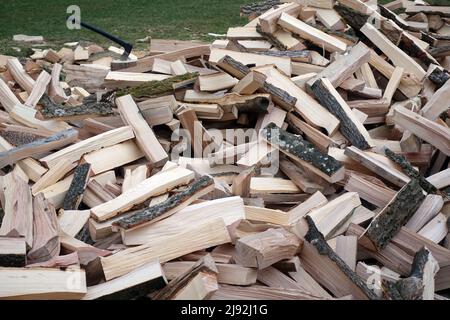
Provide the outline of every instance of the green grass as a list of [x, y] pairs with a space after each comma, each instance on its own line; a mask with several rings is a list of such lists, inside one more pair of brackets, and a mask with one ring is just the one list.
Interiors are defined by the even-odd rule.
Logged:
[[68, 30], [65, 21], [66, 9], [69, 5], [76, 4], [81, 8], [81, 19], [130, 42], [149, 35], [153, 38], [211, 40], [207, 33], [226, 33], [227, 27], [244, 24], [247, 20], [239, 16], [240, 5], [253, 2], [250, 0], [108, 0], [39, 0], [2, 0], [0, 15], [0, 52], [11, 52], [11, 47], [18, 44], [11, 41], [14, 34], [41, 35], [51, 44], [59, 44], [64, 42], [84, 40], [106, 45], [108, 41], [104, 38], [86, 30]]
[[[239, 8], [242, 4], [257, 1], [255, 0], [75, 0], [0, 0], [2, 2], [0, 13], [0, 53], [26, 56], [29, 52], [26, 46], [20, 45], [12, 41], [13, 34], [42, 35], [46, 39], [49, 46], [57, 49], [62, 43], [72, 41], [88, 41], [95, 42], [101, 45], [109, 45], [108, 41], [104, 38], [86, 30], [68, 30], [65, 23], [66, 9], [69, 5], [76, 4], [81, 7], [81, 19], [132, 43], [137, 39], [145, 37], [186, 40], [184, 39], [212, 40], [208, 33], [226, 33], [227, 28], [231, 26], [243, 25], [247, 20], [239, 17]], [[450, 0], [428, 0], [431, 4], [450, 5]], [[18, 47], [22, 49], [21, 54], [14, 51], [11, 47]], [[392, 0], [380, 0], [382, 4]]]

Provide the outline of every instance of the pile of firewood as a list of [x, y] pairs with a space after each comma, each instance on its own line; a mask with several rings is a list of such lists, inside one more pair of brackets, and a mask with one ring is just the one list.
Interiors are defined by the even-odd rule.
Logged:
[[[450, 7], [430, 6], [422, 1], [396, 0], [384, 6], [358, 0], [304, 0], [282, 3], [274, 0], [243, 6], [240, 14], [250, 17], [247, 26], [229, 28], [226, 37], [210, 44], [186, 41], [152, 40], [149, 53], [143, 56], [134, 51], [124, 62], [120, 48], [67, 43], [60, 51], [36, 49], [31, 57], [23, 59], [0, 55], [0, 205], [0, 299], [133, 299], [138, 298], [167, 299], [446, 299], [450, 285], [450, 235], [447, 224], [450, 213], [450, 72]], [[17, 36], [16, 41], [43, 41], [42, 37]]]

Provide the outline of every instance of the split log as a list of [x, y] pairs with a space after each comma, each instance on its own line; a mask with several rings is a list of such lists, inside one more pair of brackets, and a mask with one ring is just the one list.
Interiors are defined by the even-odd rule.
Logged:
[[420, 138], [431, 144], [448, 156], [450, 155], [450, 129], [438, 124], [415, 113], [401, 106], [397, 106], [394, 110], [394, 115], [393, 119], [396, 124], [408, 130]]
[[27, 256], [29, 263], [45, 262], [59, 255], [60, 251], [59, 232], [59, 224], [54, 206], [45, 199], [42, 194], [39, 194], [33, 198], [33, 245]]
[[360, 68], [363, 64], [368, 62], [370, 57], [370, 49], [362, 42], [360, 42], [350, 50], [349, 54], [340, 57], [330, 64], [321, 72], [307, 82], [307, 90], [318, 80], [322, 78], [327, 78], [335, 88], [339, 87], [341, 84]]
[[218, 289], [217, 282], [217, 275], [218, 271], [213, 259], [213, 258], [208, 254], [202, 258], [180, 275], [174, 279], [164, 288], [151, 297], [154, 300], [200, 300], [207, 299]]
[[278, 24], [282, 27], [290, 31], [299, 35], [303, 38], [309, 40], [315, 44], [319, 46], [323, 46], [327, 51], [334, 52], [344, 52], [347, 47], [345, 43], [297, 19], [283, 12], [278, 20]]
[[79, 161], [79, 160], [84, 154], [128, 140], [134, 138], [134, 134], [132, 128], [128, 126], [125, 126], [99, 134], [90, 138], [81, 141], [77, 143], [53, 153], [39, 160], [50, 168], [54, 166], [62, 160], [67, 159], [73, 162]]
[[85, 271], [78, 268], [68, 269], [64, 271], [59, 269], [43, 268], [2, 268], [0, 271], [0, 281], [2, 285], [0, 288], [0, 299], [14, 299], [27, 300], [34, 299], [45, 300], [52, 299], [59, 300], [80, 299], [87, 293]]
[[428, 194], [420, 206], [405, 226], [405, 228], [409, 229], [414, 232], [417, 232], [440, 212], [444, 204], [443, 196]]
[[8, 70], [11, 74], [15, 81], [29, 94], [32, 92], [35, 82], [26, 72], [21, 64], [17, 58], [12, 58], [7, 61], [7, 66]]
[[295, 185], [300, 188], [303, 192], [311, 194], [317, 191], [323, 191], [324, 187], [318, 183], [317, 183], [307, 175], [307, 172], [299, 166], [296, 163], [285, 158], [281, 158], [279, 163], [280, 169]]
[[180, 210], [181, 210], [197, 199], [213, 190], [213, 180], [210, 176], [205, 176], [191, 183], [188, 188], [170, 197], [161, 203], [150, 207], [140, 212], [135, 213], [133, 216], [126, 218], [122, 218], [112, 224], [126, 230], [131, 229], [159, 221], [160, 220], [166, 218]]
[[[326, 79], [319, 79], [311, 85], [311, 89], [315, 96], [321, 103], [324, 106], [334, 115], [340, 120], [340, 131], [351, 143], [360, 149], [367, 149], [374, 146], [374, 144], [368, 132], [358, 119], [356, 119], [350, 108], [335, 89], [330, 81]], [[367, 58], [369, 52], [367, 50]]]
[[330, 290], [335, 296], [340, 297], [350, 294], [356, 299], [367, 299], [376, 300], [377, 296], [369, 289], [364, 281], [332, 250], [316, 227], [311, 217], [306, 217], [306, 221], [308, 225], [308, 231], [304, 238], [308, 243], [305, 242], [300, 257], [304, 263], [306, 270], [320, 283], [326, 288]]
[[391, 201], [374, 219], [366, 230], [365, 233], [366, 237], [371, 241], [374, 246], [374, 249], [379, 250], [385, 248], [389, 242], [403, 225], [408, 222], [408, 221], [417, 210], [422, 202], [425, 198], [424, 194], [419, 182], [415, 179], [411, 179], [411, 181], [403, 187]]
[[167, 282], [160, 264], [156, 261], [150, 262], [136, 269], [125, 275], [107, 282], [88, 287], [86, 295], [81, 300], [119, 300], [143, 298], [153, 291], [163, 288], [167, 283]]
[[147, 98], [154, 98], [169, 94], [171, 94], [178, 85], [182, 85], [183, 83], [195, 81], [198, 76], [198, 73], [187, 73], [185, 74], [172, 77], [159, 81], [156, 80], [147, 82], [138, 86], [130, 88], [119, 89], [116, 93], [118, 97], [130, 95], [134, 98], [140, 99]]
[[9, 87], [3, 80], [4, 79], [0, 79], [0, 102], [4, 109], [9, 112], [13, 109], [15, 105], [17, 105], [21, 103], [17, 97], [14, 94]]
[[330, 156], [324, 154], [317, 149], [310, 143], [304, 140], [299, 136], [289, 133], [272, 123], [262, 130], [261, 134], [264, 139], [269, 143], [280, 150], [288, 156], [299, 162], [300, 164], [326, 180], [333, 183], [342, 180], [344, 177], [344, 169], [341, 163]]
[[131, 247], [101, 260], [101, 264], [107, 281], [123, 275], [136, 268], [146, 263], [159, 258], [160, 263], [163, 263], [189, 253], [206, 248], [230, 242], [231, 240], [228, 231], [222, 218], [219, 218], [198, 224], [194, 227], [166, 238], [161, 241], [156, 241], [135, 247]]
[[434, 300], [435, 284], [435, 276], [439, 269], [437, 262], [434, 258], [429, 250], [425, 247], [415, 254], [412, 266], [412, 270], [410, 276], [407, 278], [401, 279], [394, 283], [384, 280], [382, 282], [382, 286], [387, 297], [393, 300]]
[[140, 113], [138, 107], [135, 103], [130, 94], [116, 99], [116, 103], [124, 122], [132, 127], [138, 144], [150, 162], [156, 166], [163, 165], [167, 160], [168, 156], [167, 154], [158, 141], [153, 131], [149, 126]]
[[295, 235], [283, 229], [269, 229], [267, 231], [243, 237], [236, 242], [236, 250], [235, 261], [241, 265], [248, 267], [254, 267], [259, 269], [263, 269], [275, 263], [284, 259], [289, 259], [298, 253], [302, 245], [302, 241]]
[[74, 171], [74, 176], [70, 186], [65, 196], [63, 203], [63, 210], [77, 210], [82, 200], [85, 189], [90, 175], [91, 166], [89, 163], [85, 163], [77, 166], [77, 167]]
[[0, 153], [0, 169], [7, 165], [12, 164], [20, 160], [56, 149], [63, 147], [77, 140], [78, 136], [78, 131], [74, 129], [69, 129], [53, 135], [43, 139], [36, 140], [32, 142]]
[[361, 202], [359, 196], [356, 192], [347, 192], [323, 205], [322, 207], [313, 209], [306, 215], [312, 218], [316, 227], [321, 233], [326, 240], [330, 239], [341, 226], [350, 218], [356, 208], [361, 205]]
[[62, 65], [58, 63], [54, 63], [52, 69], [51, 75], [51, 79], [49, 91], [49, 95], [51, 99], [57, 103], [61, 103], [67, 100], [68, 98], [63, 88], [61, 87], [60, 82], [60, 74], [62, 69]]
[[32, 91], [29, 95], [24, 104], [29, 107], [34, 108], [41, 98], [43, 94], [47, 91], [48, 84], [49, 84], [51, 80], [51, 76], [44, 70], [43, 70], [36, 80]]
[[90, 214], [90, 210], [60, 210], [59, 214], [58, 219], [59, 226], [62, 231], [68, 235], [74, 237], [79, 233], [89, 220]]
[[45, 120], [51, 119], [68, 120], [80, 120], [92, 117], [106, 116], [113, 115], [114, 111], [111, 104], [108, 102], [97, 102], [94, 97], [93, 99], [85, 98], [83, 104], [75, 106], [65, 106], [55, 103], [48, 95], [44, 94], [39, 103], [41, 107], [38, 108], [39, 112], [37, 115], [38, 119]]
[[91, 213], [94, 218], [99, 221], [104, 221], [130, 209], [135, 205], [141, 203], [150, 197], [164, 193], [176, 186], [189, 183], [193, 178], [195, 174], [191, 171], [180, 167], [170, 170], [161, 172], [152, 176], [116, 198], [112, 200], [92, 208]]
[[63, 160], [59, 162], [54, 166], [50, 168], [31, 188], [32, 193], [34, 196], [44, 189], [58, 182], [62, 178], [77, 165], [68, 160]]
[[2, 205], [4, 213], [0, 230], [0, 236], [15, 237], [25, 237], [26, 244], [30, 249], [33, 245], [33, 214], [31, 190], [26, 181], [19, 177], [15, 169], [12, 172], [2, 177], [2, 188], [3, 190]]
[[25, 267], [27, 254], [26, 253], [26, 244], [24, 238], [6, 237], [0, 237], [0, 267]]
[[[167, 238], [169, 238], [197, 226], [199, 221], [206, 222], [219, 218], [223, 219], [227, 227], [239, 220], [244, 219], [246, 215], [243, 200], [239, 197], [226, 197], [196, 204], [193, 204], [156, 223], [152, 223], [141, 227], [129, 230], [122, 230], [122, 242], [126, 245], [139, 245], [149, 243], [156, 241], [162, 241]], [[183, 225], [178, 222], [183, 220]], [[117, 229], [113, 224], [113, 230]]]
[[422, 115], [426, 118], [430, 120], [434, 121], [444, 112], [450, 108], [450, 81], [446, 81], [444, 85], [435, 92], [431, 98], [425, 105], [421, 110]]

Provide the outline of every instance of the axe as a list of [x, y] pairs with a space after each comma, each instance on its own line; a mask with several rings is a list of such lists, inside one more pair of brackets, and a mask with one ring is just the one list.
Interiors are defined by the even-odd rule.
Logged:
[[129, 54], [130, 54], [133, 47], [133, 45], [121, 39], [90, 24], [80, 21], [80, 25], [85, 28], [99, 34], [123, 47], [124, 51], [120, 59], [121, 60], [123, 61], [128, 60]]

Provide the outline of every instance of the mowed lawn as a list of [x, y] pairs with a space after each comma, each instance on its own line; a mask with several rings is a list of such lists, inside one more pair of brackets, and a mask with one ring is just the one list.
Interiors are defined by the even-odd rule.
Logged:
[[[239, 14], [240, 5], [258, 0], [76, 0], [0, 0], [2, 2], [0, 13], [0, 54], [27, 55], [26, 48], [22, 47], [22, 53], [15, 52], [12, 48], [22, 46], [12, 41], [13, 34], [42, 35], [47, 40], [48, 46], [56, 48], [65, 42], [78, 41], [91, 41], [103, 45], [109, 45], [108, 41], [92, 32], [85, 30], [69, 30], [66, 26], [66, 10], [69, 5], [76, 4], [81, 8], [81, 19], [133, 43], [138, 39], [146, 37], [172, 39], [188, 40], [192, 39], [209, 41], [213, 39], [208, 33], [225, 34], [228, 27], [246, 24], [246, 18], [241, 18]], [[450, 0], [428, 0], [429, 3], [440, 5], [450, 5]], [[380, 3], [386, 3], [392, 0], [380, 0]]]
[[11, 41], [14, 34], [42, 35], [48, 42], [58, 44], [63, 42], [84, 40], [96, 42], [100, 44], [107, 44], [103, 37], [98, 36], [88, 30], [69, 30], [66, 26], [66, 10], [69, 5], [76, 4], [81, 8], [81, 19], [130, 42], [149, 36], [153, 38], [211, 40], [207, 33], [213, 33], [224, 34], [229, 26], [244, 25], [247, 19], [240, 17], [239, 13], [240, 5], [252, 2], [251, 0], [79, 0], [75, 1], [71, 0], [2, 0], [0, 15], [0, 52], [10, 52], [11, 46], [18, 45]]

